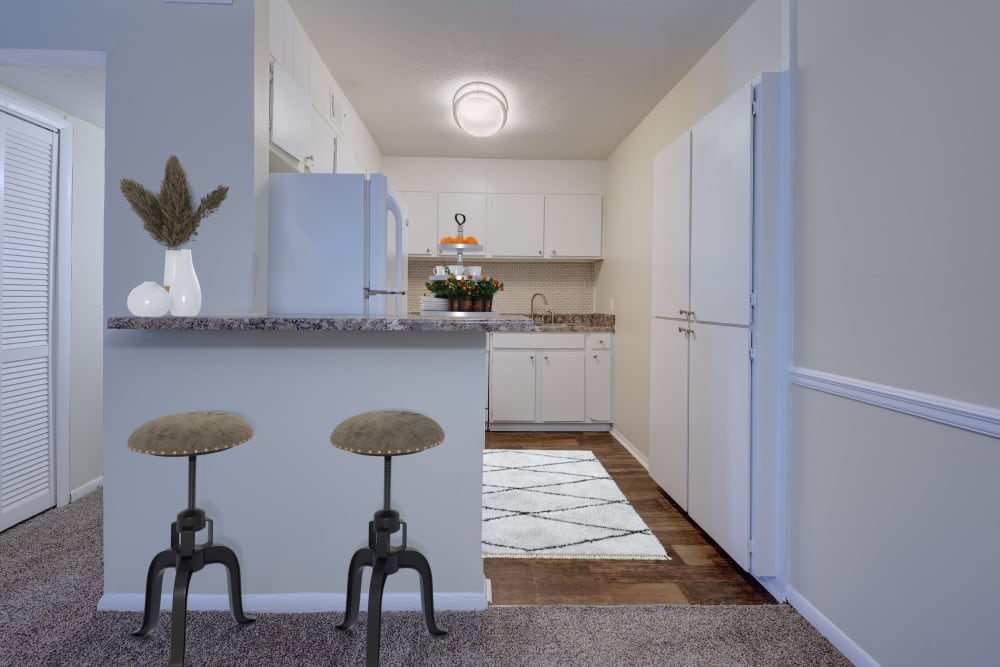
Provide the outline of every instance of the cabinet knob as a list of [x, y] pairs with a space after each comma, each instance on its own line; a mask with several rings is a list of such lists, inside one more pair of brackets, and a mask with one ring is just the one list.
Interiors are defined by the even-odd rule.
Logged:
[[303, 162], [310, 162], [315, 160], [314, 156], [311, 154], [309, 154], [305, 156], [304, 155]]
[[595, 354], [593, 355], [593, 359], [597, 360], [599, 355]]
[[538, 253], [541, 257], [543, 255], [543, 251], [541, 250], [539, 250]]
[[553, 249], [551, 253], [553, 257], [557, 255], [557, 251]]
[[529, 358], [532, 361], [536, 360], [534, 355], [530, 355]]
[[544, 357], [544, 360], [548, 361], [549, 359], [549, 358], [546, 354]]
[[427, 247], [425, 252], [428, 254], [430, 254], [431, 250], [429, 247]]

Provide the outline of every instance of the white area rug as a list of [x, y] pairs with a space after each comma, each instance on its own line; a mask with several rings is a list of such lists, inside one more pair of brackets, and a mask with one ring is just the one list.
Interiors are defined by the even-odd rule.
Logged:
[[632, 507], [606, 470], [591, 452], [547, 450], [494, 450], [485, 450], [483, 480], [483, 556], [511, 558], [568, 558], [670, 560], [662, 546]]

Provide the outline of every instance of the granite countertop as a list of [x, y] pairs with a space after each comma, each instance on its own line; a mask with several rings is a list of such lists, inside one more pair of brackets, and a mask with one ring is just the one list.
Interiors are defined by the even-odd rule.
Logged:
[[550, 315], [535, 314], [533, 331], [538, 332], [614, 332], [615, 315], [595, 313], [585, 314], [557, 314]]
[[501, 314], [491, 318], [450, 318], [428, 315], [382, 316], [342, 315], [321, 316], [311, 315], [213, 316], [209, 315], [192, 317], [144, 317], [124, 316], [107, 318], [107, 328], [119, 330], [285, 331], [359, 331], [374, 332], [397, 331], [432, 331], [445, 332], [460, 331], [503, 332], [519, 332], [532, 331], [534, 325], [528, 316]]

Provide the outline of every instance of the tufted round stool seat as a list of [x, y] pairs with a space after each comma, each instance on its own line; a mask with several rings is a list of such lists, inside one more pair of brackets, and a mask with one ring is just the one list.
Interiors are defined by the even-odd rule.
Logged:
[[168, 415], [151, 420], [137, 428], [128, 439], [128, 448], [135, 452], [160, 456], [186, 456], [206, 454], [226, 450], [247, 442], [253, 437], [253, 430], [249, 423], [235, 414], [213, 411], [195, 411]]
[[[375, 512], [373, 520], [369, 522], [369, 546], [356, 551], [349, 566], [346, 609], [343, 622], [336, 627], [345, 631], [358, 620], [362, 574], [366, 565], [372, 568], [368, 601], [367, 649], [366, 667], [377, 667], [379, 661], [382, 594], [387, 577], [402, 568], [414, 569], [420, 576], [422, 609], [428, 631], [435, 636], [447, 633], [434, 620], [432, 575], [428, 561], [418, 550], [406, 547], [407, 530], [397, 511], [391, 509], [391, 460], [393, 456], [412, 454], [433, 448], [444, 441], [444, 430], [432, 419], [416, 412], [399, 410], [378, 410], [355, 415], [341, 422], [331, 433], [330, 442], [336, 447], [352, 453], [384, 457], [383, 509]], [[402, 530], [402, 537], [399, 546], [390, 545], [391, 535]]]
[[[170, 548], [162, 551], [153, 558], [147, 573], [143, 626], [132, 635], [145, 637], [155, 626], [159, 617], [162, 576], [166, 568], [175, 568], [171, 622], [170, 665], [184, 666], [187, 600], [191, 575], [212, 563], [223, 564], [227, 570], [231, 613], [238, 623], [245, 624], [256, 620], [244, 613], [242, 605], [240, 568], [236, 554], [229, 548], [213, 542], [213, 521], [207, 518], [204, 511], [195, 506], [196, 461], [198, 456], [230, 449], [247, 442], [253, 437], [253, 429], [247, 421], [234, 414], [216, 411], [196, 411], [168, 415], [151, 420], [138, 427], [127, 439], [127, 448], [138, 453], [167, 457], [187, 456], [188, 460], [188, 507], [177, 515], [177, 520], [171, 524]], [[207, 528], [207, 538], [204, 543], [196, 544], [196, 534]]]
[[435, 447], [444, 441], [444, 432], [437, 422], [419, 413], [396, 410], [383, 410], [362, 413], [351, 417], [340, 423], [331, 434], [330, 441], [336, 447], [354, 453], [375, 456], [392, 456], [416, 453]]

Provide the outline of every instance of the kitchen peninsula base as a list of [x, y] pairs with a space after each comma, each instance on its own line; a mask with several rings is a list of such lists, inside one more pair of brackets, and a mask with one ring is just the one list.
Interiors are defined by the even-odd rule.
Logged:
[[[244, 446], [206, 459], [199, 470], [199, 505], [215, 519], [215, 538], [234, 548], [243, 567], [245, 607], [250, 611], [343, 611], [346, 588], [345, 569], [354, 551], [364, 545], [364, 527], [381, 502], [380, 459], [354, 456], [330, 446], [329, 433], [343, 419], [366, 410], [399, 408], [422, 412], [438, 422], [447, 434], [444, 444], [418, 457], [401, 458], [392, 501], [409, 522], [413, 545], [427, 556], [435, 574], [435, 606], [441, 609], [482, 609], [486, 607], [481, 549], [481, 490], [484, 435], [482, 412], [487, 381], [483, 359], [488, 331], [525, 330], [531, 321], [517, 320], [427, 324], [431, 330], [386, 330], [374, 320], [357, 318], [357, 327], [318, 318], [301, 318], [302, 327], [273, 319], [216, 318], [197, 328], [197, 318], [164, 318], [159, 322], [113, 317], [105, 336], [104, 405], [104, 593], [99, 609], [141, 610], [148, 556], [162, 548], [162, 526], [170, 522], [186, 498], [175, 480], [183, 476], [186, 461], [141, 456], [126, 449], [127, 436], [141, 423], [165, 414], [197, 410], [225, 410], [242, 415], [254, 426], [254, 438]], [[192, 584], [191, 609], [226, 609], [227, 605], [225, 572], [209, 570]], [[405, 574], [388, 581], [385, 609], [419, 609], [419, 578]], [[409, 324], [392, 322], [384, 328], [423, 328], [412, 317]]]

